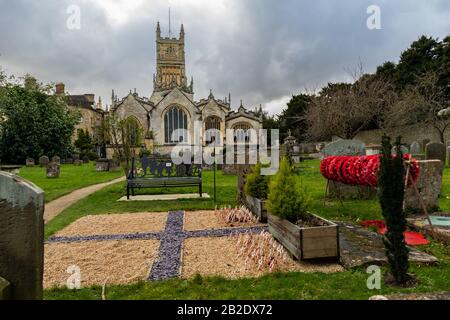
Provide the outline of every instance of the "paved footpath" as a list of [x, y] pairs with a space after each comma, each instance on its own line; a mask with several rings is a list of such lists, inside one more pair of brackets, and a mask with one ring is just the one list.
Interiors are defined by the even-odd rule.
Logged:
[[125, 180], [125, 176], [114, 180], [99, 184], [90, 186], [80, 189], [76, 190], [69, 194], [50, 202], [45, 205], [44, 218], [44, 223], [47, 223], [63, 211], [73, 204], [82, 199], [99, 190], [111, 185]]

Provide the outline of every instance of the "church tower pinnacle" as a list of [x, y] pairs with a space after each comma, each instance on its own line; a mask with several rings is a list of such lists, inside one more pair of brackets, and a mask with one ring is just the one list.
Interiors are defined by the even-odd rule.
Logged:
[[161, 37], [161, 28], [158, 21], [156, 32], [156, 75], [154, 78], [154, 91], [163, 91], [172, 89], [177, 87], [186, 92], [192, 93], [192, 86], [188, 85], [188, 81], [186, 76], [185, 57], [185, 33], [183, 24], [180, 30], [179, 38], [165, 37]]

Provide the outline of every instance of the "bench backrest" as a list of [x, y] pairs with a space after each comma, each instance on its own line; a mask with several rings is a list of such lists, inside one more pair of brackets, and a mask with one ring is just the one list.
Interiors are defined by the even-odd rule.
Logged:
[[141, 177], [157, 178], [172, 177], [201, 177], [202, 171], [201, 165], [189, 164], [174, 164], [172, 160], [168, 158], [158, 158], [152, 157], [144, 156], [141, 158], [132, 158], [132, 167], [128, 175], [128, 179], [131, 179]]

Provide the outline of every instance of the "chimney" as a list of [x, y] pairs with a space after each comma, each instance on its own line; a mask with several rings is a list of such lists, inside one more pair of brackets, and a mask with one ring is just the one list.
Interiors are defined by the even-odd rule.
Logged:
[[65, 84], [63, 83], [57, 83], [55, 87], [56, 93], [57, 94], [64, 94], [65, 92]]

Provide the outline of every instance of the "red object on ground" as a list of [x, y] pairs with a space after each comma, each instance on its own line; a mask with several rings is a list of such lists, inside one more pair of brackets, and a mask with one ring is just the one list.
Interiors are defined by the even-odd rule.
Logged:
[[[374, 155], [370, 156], [333, 156], [325, 158], [321, 162], [320, 169], [321, 173], [326, 179], [350, 185], [356, 185], [376, 187], [378, 183], [378, 174], [380, 163], [380, 155]], [[419, 166], [417, 161], [413, 159], [410, 168], [410, 174], [414, 181], [417, 181], [419, 174]], [[410, 155], [405, 153], [404, 158], [406, 160], [410, 160]]]
[[[421, 245], [425, 245], [429, 244], [429, 241], [425, 238], [423, 234], [416, 232], [406, 231], [404, 234], [406, 244], [412, 246]], [[387, 228], [385, 222], [381, 220], [369, 220], [361, 222], [361, 225], [365, 227], [376, 227], [379, 234], [384, 234], [387, 232]]]

